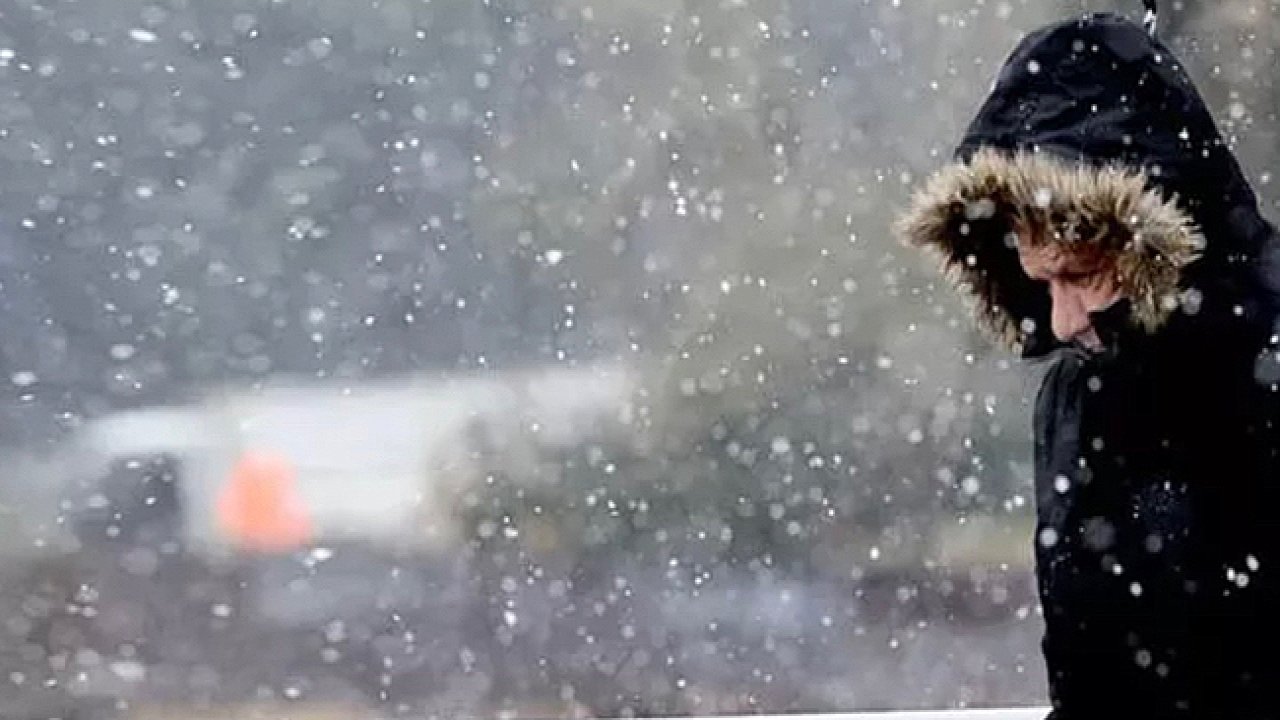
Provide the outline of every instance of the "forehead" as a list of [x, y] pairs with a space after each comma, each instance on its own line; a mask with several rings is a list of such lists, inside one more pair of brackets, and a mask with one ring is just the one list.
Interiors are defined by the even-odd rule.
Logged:
[[1066, 260], [1066, 254], [1063, 249], [1055, 244], [1032, 244], [1020, 239], [1016, 246], [1021, 261], [1024, 265], [1037, 266], [1050, 266], [1060, 264]]
[[1104, 253], [1098, 248], [1086, 242], [1067, 247], [1056, 243], [1042, 243], [1034, 244], [1018, 240], [1017, 249], [1021, 263], [1027, 270], [1039, 273], [1085, 272], [1101, 268], [1104, 264]]

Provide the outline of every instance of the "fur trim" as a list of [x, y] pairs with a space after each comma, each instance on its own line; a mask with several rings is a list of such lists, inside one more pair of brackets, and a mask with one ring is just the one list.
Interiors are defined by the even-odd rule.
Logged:
[[1134, 323], [1149, 333], [1160, 327], [1177, 306], [1182, 269], [1198, 258], [1205, 242], [1190, 215], [1178, 206], [1176, 198], [1166, 200], [1142, 172], [1117, 165], [1102, 167], [1071, 163], [1047, 154], [1009, 153], [983, 147], [966, 163], [956, 162], [940, 170], [914, 196], [911, 208], [897, 222], [895, 231], [906, 244], [931, 251], [940, 257], [945, 275], [972, 301], [979, 325], [1007, 347], [1017, 349], [1031, 328], [1024, 327], [1028, 314], [1016, 311], [1036, 304], [1026, 294], [1043, 291], [1020, 271], [1012, 229], [1016, 221], [1038, 231], [1035, 236], [1068, 249], [1081, 243], [1092, 243], [1114, 258], [1122, 294], [1132, 302]]

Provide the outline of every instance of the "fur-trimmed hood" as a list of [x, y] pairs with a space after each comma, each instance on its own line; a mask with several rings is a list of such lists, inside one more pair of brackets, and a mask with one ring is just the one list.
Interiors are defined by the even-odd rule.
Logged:
[[[1112, 258], [1129, 311], [1128, 324], [1151, 334], [1161, 329], [1175, 312], [1198, 312], [1207, 285], [1245, 287], [1253, 282], [1216, 283], [1212, 276], [1239, 272], [1262, 254], [1273, 233], [1257, 212], [1256, 198], [1218, 131], [1201, 97], [1167, 48], [1128, 20], [1112, 15], [1093, 15], [1045, 27], [1024, 39], [1007, 60], [994, 87], [967, 130], [953, 161], [922, 185], [894, 229], [905, 243], [937, 254], [946, 275], [971, 299], [979, 325], [1010, 349], [1025, 355], [1041, 354], [1058, 345], [1050, 331], [1048, 290], [1022, 273], [1012, 233], [1014, 221], [1030, 226], [1043, 241], [1070, 249], [1086, 242]], [[1215, 295], [1216, 306], [1236, 305], [1240, 299]]]
[[1101, 248], [1113, 261], [1122, 295], [1131, 302], [1134, 323], [1150, 333], [1158, 329], [1179, 304], [1181, 270], [1197, 258], [1205, 243], [1189, 213], [1151, 187], [1144, 173], [1119, 166], [1100, 167], [1068, 163], [1050, 155], [981, 149], [967, 162], [956, 162], [934, 175], [916, 195], [911, 210], [902, 217], [896, 232], [909, 244], [932, 251], [940, 259], [943, 271], [973, 302], [975, 315], [981, 327], [1009, 348], [1019, 349], [1028, 335], [1033, 335], [1044, 318], [1042, 304], [1017, 295], [1043, 294], [1018, 268], [1012, 227], [1015, 221], [1038, 231], [1031, 234], [1068, 251], [1084, 242]]

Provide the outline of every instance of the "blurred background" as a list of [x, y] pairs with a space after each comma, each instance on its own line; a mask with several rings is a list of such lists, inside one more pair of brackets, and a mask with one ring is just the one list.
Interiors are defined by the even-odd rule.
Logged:
[[[1038, 377], [972, 333], [963, 308], [926, 260], [898, 248], [886, 229], [914, 183], [941, 164], [1015, 40], [1041, 22], [1094, 10], [1141, 11], [1133, 2], [997, 0], [8, 0], [0, 4], [0, 714], [7, 718], [612, 717], [1039, 704], [1046, 702], [1030, 556], [1029, 402]], [[1196, 79], [1273, 215], [1280, 2], [1259, 0], [1165, 1], [1162, 33]]]

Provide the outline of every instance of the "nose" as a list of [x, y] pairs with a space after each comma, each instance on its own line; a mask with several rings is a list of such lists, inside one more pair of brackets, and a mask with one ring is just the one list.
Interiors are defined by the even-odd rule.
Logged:
[[1091, 325], [1088, 311], [1082, 297], [1071, 288], [1058, 285], [1054, 282], [1051, 286], [1051, 321], [1053, 333], [1059, 341], [1070, 342], [1088, 331]]

